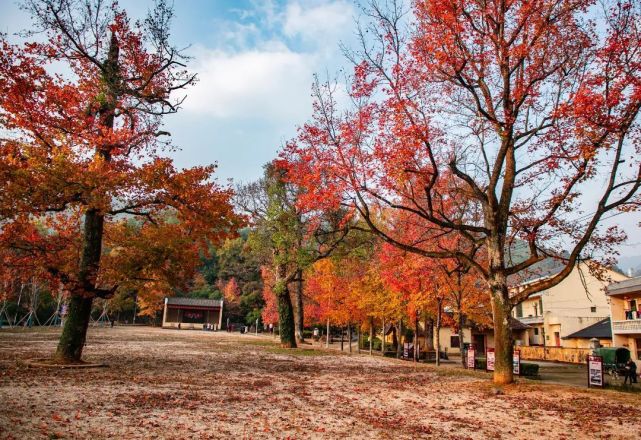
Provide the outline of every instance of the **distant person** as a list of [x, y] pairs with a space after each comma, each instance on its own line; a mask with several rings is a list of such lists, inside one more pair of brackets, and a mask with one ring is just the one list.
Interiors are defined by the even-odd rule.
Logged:
[[627, 384], [628, 379], [630, 380], [630, 384], [635, 383], [637, 383], [636, 367], [636, 363], [631, 359], [629, 359], [625, 365], [625, 375], [624, 384]]

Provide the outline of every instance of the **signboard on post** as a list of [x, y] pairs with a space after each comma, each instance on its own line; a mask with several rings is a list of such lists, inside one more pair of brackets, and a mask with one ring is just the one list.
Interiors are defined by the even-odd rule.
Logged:
[[408, 359], [410, 358], [411, 354], [413, 354], [413, 344], [411, 343], [404, 343], [403, 346], [403, 358]]
[[602, 388], [604, 387], [603, 368], [603, 360], [601, 356], [588, 355], [587, 361], [588, 365], [588, 387], [597, 387]]
[[513, 374], [518, 375], [520, 375], [520, 351], [516, 349], [513, 353]]
[[489, 371], [494, 371], [495, 357], [495, 353], [493, 348], [488, 348], [486, 351], [486, 370]]
[[468, 346], [467, 355], [467, 368], [470, 369], [474, 369], [475, 367], [475, 350], [473, 345]]

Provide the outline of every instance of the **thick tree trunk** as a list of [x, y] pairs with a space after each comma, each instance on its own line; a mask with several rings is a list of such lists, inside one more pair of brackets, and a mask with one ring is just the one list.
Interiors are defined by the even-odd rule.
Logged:
[[63, 329], [54, 358], [59, 362], [64, 363], [75, 363], [81, 361], [82, 351], [85, 344], [87, 331], [93, 302], [93, 298], [87, 298], [77, 295], [72, 295], [68, 302], [67, 316], [65, 320]]
[[296, 339], [299, 344], [304, 343], [304, 309], [303, 298], [304, 290], [303, 275], [302, 270], [298, 270], [296, 276], [295, 301], [296, 305], [295, 322]]
[[494, 329], [495, 353], [495, 360], [494, 383], [498, 385], [508, 384], [513, 382], [513, 341], [511, 329], [509, 324], [511, 309], [509, 302], [507, 283], [493, 283], [491, 286], [493, 319]]
[[279, 330], [281, 346], [284, 348], [296, 348], [294, 317], [293, 308], [289, 292], [286, 286], [286, 285], [278, 286], [275, 290], [278, 303], [279, 325]]
[[277, 276], [276, 282], [274, 287], [274, 291], [277, 301], [279, 320], [279, 331], [281, 346], [284, 348], [296, 348], [295, 327], [293, 307], [286, 277], [287, 270], [284, 264], [277, 264], [276, 272]]
[[94, 294], [100, 261], [104, 223], [104, 216], [95, 209], [90, 209], [85, 213], [84, 223], [82, 252], [79, 267], [79, 281], [80, 289], [71, 293], [67, 315], [54, 358], [60, 362], [69, 363], [80, 362], [89, 323]]
[[434, 323], [432, 319], [426, 317], [424, 323], [425, 321], [425, 329], [426, 345], [425, 349], [426, 351], [430, 351], [434, 350]]

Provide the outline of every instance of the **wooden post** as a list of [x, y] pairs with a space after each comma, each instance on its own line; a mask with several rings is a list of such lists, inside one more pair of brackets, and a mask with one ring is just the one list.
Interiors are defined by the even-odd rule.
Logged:
[[385, 318], [383, 318], [382, 321], [382, 337], [381, 352], [384, 356], [385, 350], [386, 337], [385, 330]]
[[370, 320], [369, 337], [369, 353], [370, 357], [373, 353], [372, 354], [373, 344], [373, 337], [374, 331], [373, 333], [374, 320], [372, 316], [370, 316]]

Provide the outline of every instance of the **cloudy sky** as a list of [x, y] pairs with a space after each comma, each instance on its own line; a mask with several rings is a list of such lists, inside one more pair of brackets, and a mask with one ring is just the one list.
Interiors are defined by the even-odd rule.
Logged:
[[[199, 83], [190, 89], [182, 111], [167, 118], [166, 124], [180, 150], [172, 154], [179, 167], [218, 162], [218, 177], [223, 180], [232, 178], [236, 182], [247, 182], [260, 177], [264, 164], [273, 158], [281, 145], [295, 135], [296, 126], [308, 119], [311, 113], [310, 87], [315, 73], [332, 76], [342, 68], [349, 67], [338, 46], [341, 42], [349, 46], [354, 44], [354, 20], [359, 15], [353, 0], [175, 0], [175, 18], [173, 28], [173, 39], [177, 46], [190, 46], [187, 53], [193, 56], [190, 68], [198, 73]], [[29, 16], [20, 10], [15, 0], [0, 0], [0, 32], [14, 33], [29, 27]], [[624, 227], [629, 236], [629, 242], [620, 249], [623, 256], [641, 256], [641, 243], [638, 225], [641, 215], [620, 215], [607, 221], [608, 225], [617, 224]], [[120, 4], [134, 17], [144, 16], [152, 0], [120, 0]], [[624, 267], [641, 265], [641, 257], [628, 264], [621, 261]]]
[[[187, 53], [193, 56], [190, 67], [198, 73], [199, 82], [188, 91], [183, 110], [167, 118], [166, 124], [180, 150], [173, 154], [178, 167], [218, 162], [220, 179], [233, 178], [236, 182], [253, 180], [260, 176], [263, 164], [272, 159], [281, 145], [295, 134], [296, 126], [306, 120], [311, 112], [310, 88], [314, 73], [335, 73], [345, 62], [339, 47], [340, 41], [348, 43], [353, 38], [354, 18], [357, 13], [351, 0], [176, 0], [172, 39], [180, 47], [190, 45]], [[20, 10], [15, 0], [0, 0], [0, 32], [13, 33], [29, 27], [29, 16]], [[134, 17], [144, 16], [152, 2], [144, 0], [121, 0], [120, 4]]]

